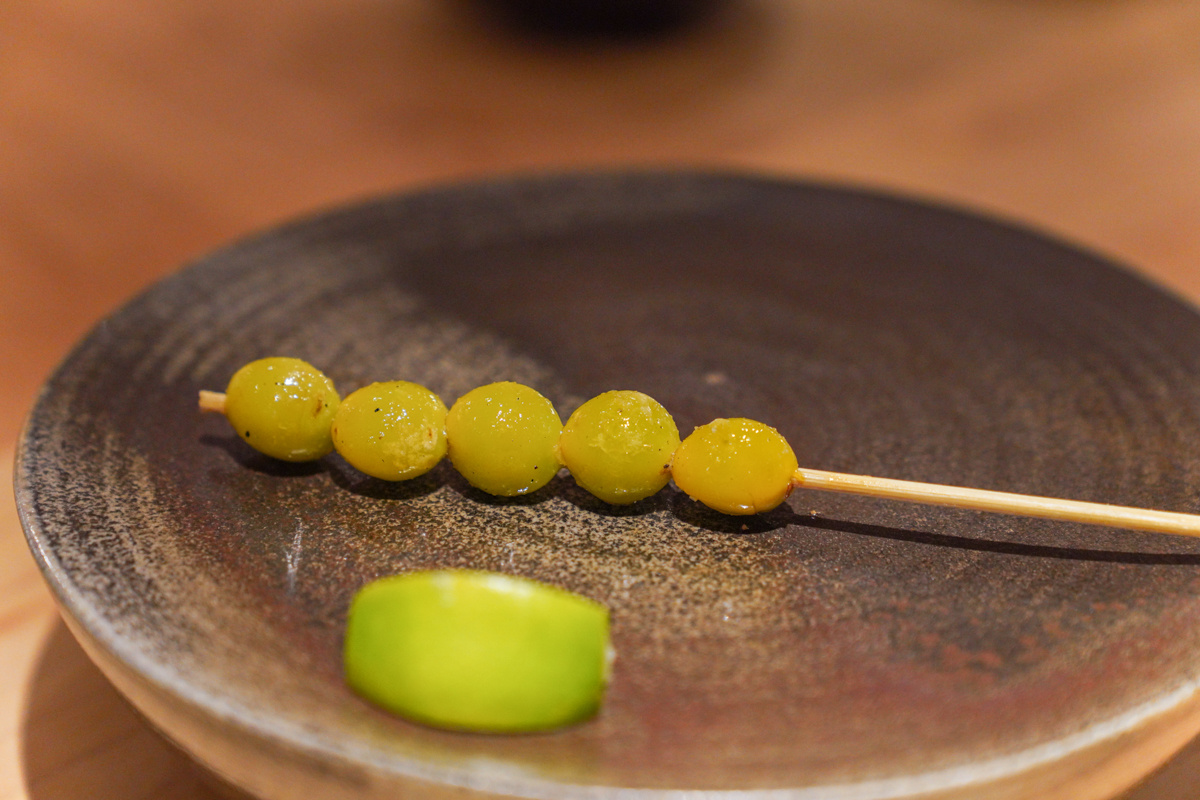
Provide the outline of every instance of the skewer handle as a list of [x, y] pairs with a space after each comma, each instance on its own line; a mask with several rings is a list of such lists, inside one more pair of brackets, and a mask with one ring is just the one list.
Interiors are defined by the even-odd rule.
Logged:
[[1200, 537], [1200, 515], [1161, 511], [977, 489], [855, 475], [800, 468], [793, 474], [794, 487], [838, 492], [1001, 513], [1071, 521], [1140, 530]]

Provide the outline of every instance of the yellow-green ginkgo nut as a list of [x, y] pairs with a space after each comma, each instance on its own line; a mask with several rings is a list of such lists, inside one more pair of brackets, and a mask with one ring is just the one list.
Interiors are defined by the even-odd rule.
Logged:
[[446, 422], [450, 461], [472, 486], [499, 497], [522, 495], [539, 489], [553, 478], [560, 466], [556, 448], [563, 425], [551, 402], [532, 388], [512, 382], [500, 382], [479, 387], [460, 397], [449, 410]]
[[676, 451], [672, 466], [673, 477], [678, 487], [692, 498], [720, 512], [735, 515], [746, 515], [769, 511], [784, 501], [793, 489], [793, 477], [798, 465], [790, 444], [774, 428], [749, 419], [735, 418], [717, 420], [698, 428], [682, 442]]
[[248, 363], [235, 372], [226, 388], [224, 410], [225, 416], [241, 438], [256, 450], [274, 458], [294, 462], [310, 461], [320, 458], [332, 450], [331, 423], [341, 401], [331, 380], [313, 366], [300, 359], [284, 357], [270, 357]]
[[680, 442], [677, 428], [671, 416], [661, 404], [643, 393], [632, 391], [610, 391], [592, 398], [577, 409], [565, 424], [559, 443], [561, 459], [579, 485], [606, 502], [614, 504], [632, 503], [655, 494], [670, 480], [670, 461]]
[[357, 390], [343, 400], [332, 424], [333, 442], [339, 454], [360, 471], [383, 480], [398, 481], [414, 478], [428, 472], [447, 454], [447, 439], [445, 431], [446, 407], [438, 396], [423, 386], [405, 380], [372, 384]]

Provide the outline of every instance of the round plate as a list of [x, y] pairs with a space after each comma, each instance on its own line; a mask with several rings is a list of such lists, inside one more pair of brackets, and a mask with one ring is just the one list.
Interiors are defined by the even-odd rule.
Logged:
[[[638, 388], [666, 405], [684, 433], [717, 417], [748, 416], [779, 428], [807, 467], [1193, 512], [1200, 511], [1200, 317], [1175, 299], [1100, 259], [1025, 231], [958, 212], [852, 190], [717, 175], [635, 174], [551, 177], [477, 184], [373, 202], [301, 222], [230, 247], [162, 282], [100, 325], [57, 370], [32, 413], [19, 454], [18, 501], [32, 548], [77, 635], [118, 686], [166, 733], [220, 774], [264, 797], [381, 797], [408, 788], [552, 798], [645, 797], [659, 790], [762, 790], [745, 797], [877, 798], [940, 790], [968, 792], [1113, 740], [1192, 698], [1200, 671], [1200, 543], [1188, 539], [800, 491], [775, 513], [736, 519], [709, 512], [672, 488], [626, 509], [595, 502], [563, 474], [534, 496], [502, 501], [474, 491], [446, 464], [413, 483], [389, 484], [359, 475], [336, 456], [295, 467], [252, 453], [220, 417], [197, 412], [197, 389], [222, 389], [236, 367], [262, 355], [298, 355], [326, 370], [344, 394], [371, 381], [403, 378], [428, 385], [448, 402], [481, 383], [511, 379], [539, 388], [565, 416], [587, 398], [608, 389]], [[361, 701], [342, 684], [339, 653], [348, 600], [368, 580], [406, 570], [451, 567], [497, 570], [558, 584], [609, 606], [618, 661], [602, 714], [588, 723], [547, 735], [500, 737], [439, 732], [395, 719]]]

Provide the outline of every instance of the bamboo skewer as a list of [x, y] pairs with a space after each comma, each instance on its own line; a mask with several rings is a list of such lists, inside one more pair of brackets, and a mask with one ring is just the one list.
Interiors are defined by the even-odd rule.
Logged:
[[226, 397], [225, 393], [206, 390], [200, 390], [198, 403], [200, 410], [208, 412], [225, 413]]
[[1067, 500], [987, 490], [864, 476], [800, 468], [793, 475], [793, 487], [845, 493], [1016, 515], [1071, 521], [1131, 529], [1200, 537], [1200, 515], [1144, 509], [1098, 503]]
[[[835, 492], [1007, 514], [1077, 522], [1153, 532], [1200, 537], [1200, 515], [1155, 510], [945, 485], [800, 468], [792, 474], [791, 487]], [[202, 411], [225, 413], [226, 394], [202, 389], [199, 393], [199, 407]]]

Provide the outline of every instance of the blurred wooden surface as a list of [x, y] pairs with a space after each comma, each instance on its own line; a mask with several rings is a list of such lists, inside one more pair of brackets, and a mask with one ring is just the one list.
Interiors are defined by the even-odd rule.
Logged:
[[[1032, 224], [1118, 258], [1194, 301], [1200, 294], [1200, 4], [1179, 0], [736, 0], [700, 24], [664, 37], [635, 41], [562, 41], [520, 33], [489, 18], [465, 0], [239, 0], [5, 0], [0, 6], [0, 454], [5, 470], [0, 532], [0, 800], [73, 800], [217, 797], [115, 695], [66, 634], [24, 544], [8, 490], [12, 447], [39, 384], [76, 339], [120, 303], [182, 263], [230, 239], [293, 215], [371, 194], [518, 171], [639, 165], [707, 166], [854, 182], [972, 206]], [[1122, 800], [1173, 800], [1200, 796], [1200, 743], [1194, 743]]]

